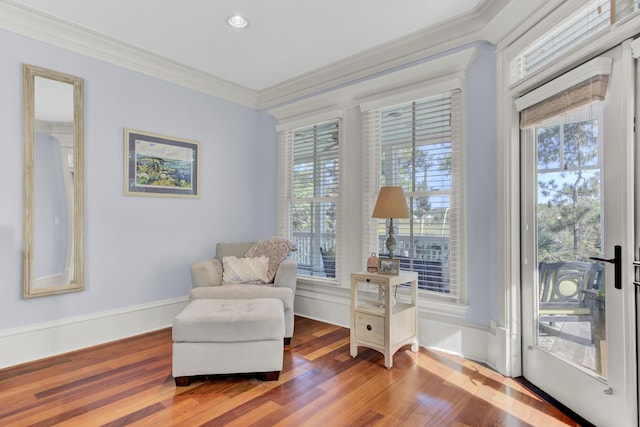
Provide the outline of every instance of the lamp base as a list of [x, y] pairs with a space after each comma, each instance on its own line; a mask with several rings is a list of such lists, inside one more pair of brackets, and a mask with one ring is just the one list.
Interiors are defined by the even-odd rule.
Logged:
[[[378, 307], [380, 308], [384, 308], [385, 306], [385, 289], [383, 286], [379, 286], [378, 297]], [[396, 304], [396, 299], [395, 297], [392, 293], [390, 297], [391, 303], [391, 307], [394, 307]]]
[[395, 232], [393, 222], [393, 218], [390, 218], [389, 231], [389, 235], [385, 242], [386, 247], [388, 251], [389, 257], [391, 259], [393, 259], [393, 254], [395, 250], [397, 247], [397, 242], [395, 238]]

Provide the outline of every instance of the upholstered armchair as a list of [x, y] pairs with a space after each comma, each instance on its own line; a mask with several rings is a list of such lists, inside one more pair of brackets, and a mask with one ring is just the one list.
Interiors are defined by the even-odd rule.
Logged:
[[[284, 306], [285, 328], [285, 343], [289, 343], [293, 335], [294, 323], [294, 303], [297, 273], [297, 262], [295, 258], [287, 256], [290, 251], [295, 250], [295, 245], [286, 239], [280, 238], [273, 238], [255, 242], [229, 243], [217, 243], [215, 257], [191, 265], [192, 289], [189, 296], [190, 301], [196, 299], [235, 299], [276, 298], [281, 300]], [[264, 272], [264, 259], [260, 260], [265, 255], [268, 259], [268, 272]]]

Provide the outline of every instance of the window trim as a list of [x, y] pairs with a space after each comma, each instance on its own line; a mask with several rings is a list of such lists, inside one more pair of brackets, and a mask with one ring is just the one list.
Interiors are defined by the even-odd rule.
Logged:
[[[518, 143], [520, 134], [519, 115], [514, 104], [517, 98], [547, 83], [630, 38], [635, 38], [640, 20], [640, 12], [635, 12], [619, 21], [606, 32], [586, 45], [571, 52], [546, 67], [515, 83], [510, 81], [511, 59], [525, 47], [572, 13], [575, 8], [581, 4], [580, 0], [568, 0], [561, 4], [544, 6], [538, 20], [530, 20], [529, 25], [516, 28], [497, 44], [497, 115], [498, 221], [498, 292], [501, 296], [496, 327], [500, 348], [507, 357], [502, 360], [498, 370], [506, 375], [521, 376], [521, 338], [520, 303], [521, 299], [520, 280], [521, 241], [520, 236], [520, 207], [521, 189], [513, 182], [519, 182], [521, 150]], [[637, 41], [632, 44], [640, 45]]]
[[612, 59], [607, 57], [598, 57], [575, 68], [552, 81], [521, 96], [514, 100], [516, 108], [518, 112], [547, 100], [553, 95], [569, 89], [576, 85], [584, 82], [595, 76], [611, 74], [612, 66]]
[[[341, 170], [341, 199], [343, 206], [341, 219], [343, 227], [340, 243], [343, 250], [343, 267], [342, 276], [337, 278], [339, 287], [342, 292], [350, 286], [348, 273], [364, 269], [366, 259], [361, 257], [361, 224], [363, 207], [361, 203], [362, 167], [361, 135], [362, 130], [360, 108], [361, 104], [378, 102], [382, 100], [414, 97], [417, 92], [423, 97], [437, 93], [444, 88], [462, 86], [463, 94], [467, 70], [479, 55], [479, 47], [472, 46], [453, 50], [444, 56], [430, 58], [379, 76], [373, 77], [271, 108], [266, 111], [277, 120], [278, 130], [307, 125], [317, 119], [327, 118], [333, 112], [339, 112], [343, 122], [342, 130], [344, 143], [341, 148], [340, 161], [344, 166]], [[468, 283], [466, 275], [466, 234], [467, 221], [464, 209], [461, 216], [464, 235], [459, 242], [463, 249], [460, 254], [460, 266], [465, 266], [459, 274], [460, 280], [459, 286], [460, 298], [456, 303], [435, 294], [421, 299], [420, 312], [464, 319], [468, 308], [466, 304]], [[461, 115], [462, 127], [460, 131], [462, 142], [466, 141], [466, 131], [468, 124], [466, 116], [466, 95], [461, 98]], [[460, 169], [466, 175], [466, 148], [461, 146]], [[466, 203], [466, 181], [463, 174], [460, 187], [462, 202]], [[306, 281], [306, 277], [297, 279], [299, 284], [325, 285], [323, 280]], [[319, 293], [332, 302], [332, 286], [328, 286]], [[283, 170], [279, 166], [279, 183], [282, 182], [280, 175]]]
[[278, 134], [278, 174], [277, 229], [280, 236], [291, 238], [291, 231], [289, 226], [291, 218], [289, 209], [292, 201], [291, 190], [293, 182], [293, 154], [290, 150], [294, 141], [288, 141], [288, 134], [298, 129], [316, 126], [335, 121], [338, 123], [339, 140], [338, 149], [339, 175], [339, 194], [335, 197], [336, 211], [336, 244], [335, 249], [336, 255], [335, 278], [326, 278], [319, 276], [297, 275], [299, 282], [316, 283], [339, 286], [342, 272], [342, 246], [343, 198], [342, 194], [344, 186], [343, 181], [344, 177], [343, 130], [344, 124], [343, 113], [339, 110], [332, 110], [309, 116], [303, 119], [297, 118], [293, 120], [284, 121], [276, 127]]
[[276, 131], [279, 133], [283, 131], [289, 131], [301, 128], [308, 127], [328, 122], [337, 119], [343, 119], [343, 110], [331, 109], [315, 113], [301, 117], [293, 117], [281, 120], [276, 127]]
[[[615, 23], [615, 7], [611, 7], [612, 0], [590, 0], [589, 2], [577, 4], [569, 14], [562, 16], [554, 26], [542, 32], [536, 37], [532, 39], [528, 36], [529, 41], [511, 56], [509, 63], [510, 69], [510, 84], [515, 84], [533, 75], [562, 58], [565, 54], [573, 52], [593, 42], [608, 32]], [[541, 48], [543, 53], [541, 57], [543, 61], [534, 70], [530, 71], [523, 64], [531, 53]], [[609, 13], [605, 20], [601, 19], [596, 22], [588, 19], [594, 13], [600, 14], [602, 6], [606, 7], [601, 13]], [[581, 40], [577, 42], [568, 41], [564, 44], [563, 40], [575, 35], [579, 36]], [[561, 41], [556, 40], [557, 36], [561, 36]], [[594, 32], [599, 25], [603, 27]], [[545, 45], [547, 49], [542, 49]]]
[[[364, 164], [362, 182], [364, 187], [362, 193], [362, 256], [365, 260], [371, 252], [371, 238], [368, 234], [372, 228], [370, 214], [367, 210], [372, 211], [377, 193], [367, 195], [367, 190], [380, 187], [379, 166], [381, 149], [369, 146], [365, 137], [364, 130], [365, 112], [376, 110], [397, 104], [411, 102], [452, 91], [459, 90], [460, 116], [459, 140], [458, 153], [459, 178], [457, 203], [459, 204], [458, 211], [458, 232], [457, 245], [459, 249], [456, 269], [457, 285], [457, 296], [444, 295], [434, 291], [418, 290], [422, 298], [427, 298], [432, 302], [425, 304], [425, 307], [437, 307], [439, 313], [454, 315], [460, 314], [463, 318], [467, 308], [467, 288], [468, 284], [466, 274], [467, 270], [466, 253], [467, 222], [466, 195], [466, 129], [467, 125], [466, 112], [465, 80], [457, 73], [445, 79], [438, 79], [432, 86], [430, 81], [424, 82], [413, 90], [402, 90], [380, 97], [368, 97], [360, 106], [363, 119], [362, 152]], [[365, 176], [366, 173], [378, 176]], [[370, 188], [366, 188], [368, 181]]]
[[498, 84], [501, 90], [505, 90], [510, 99], [514, 99], [560, 76], [574, 68], [578, 65], [594, 58], [628, 38], [635, 38], [637, 34], [637, 24], [640, 17], [640, 11], [636, 11], [620, 20], [585, 45], [574, 49], [541, 69], [536, 71], [516, 82], [511, 82], [510, 77], [511, 60], [530, 44], [549, 31], [566, 18], [582, 4], [581, 0], [569, 0], [551, 10], [549, 15], [542, 21], [533, 24], [529, 28], [523, 27], [513, 33], [502, 43], [498, 43], [498, 56], [501, 61]]

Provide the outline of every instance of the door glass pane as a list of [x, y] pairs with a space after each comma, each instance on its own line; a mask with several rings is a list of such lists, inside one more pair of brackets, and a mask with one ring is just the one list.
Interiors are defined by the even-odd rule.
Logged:
[[539, 279], [537, 321], [537, 346], [569, 362], [605, 377], [604, 364], [606, 357], [604, 271], [602, 264], [592, 261], [589, 257], [600, 257], [603, 245], [602, 174], [602, 114], [597, 102], [586, 108], [536, 127], [537, 167], [536, 181], [537, 189], [536, 217], [537, 221], [537, 254]]

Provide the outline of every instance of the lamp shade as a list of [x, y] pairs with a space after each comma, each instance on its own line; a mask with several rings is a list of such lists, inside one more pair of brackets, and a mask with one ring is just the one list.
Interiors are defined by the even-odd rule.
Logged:
[[402, 188], [397, 186], [383, 186], [380, 189], [376, 203], [373, 211], [372, 218], [409, 218], [410, 215]]

